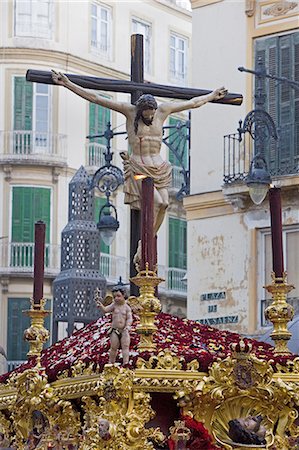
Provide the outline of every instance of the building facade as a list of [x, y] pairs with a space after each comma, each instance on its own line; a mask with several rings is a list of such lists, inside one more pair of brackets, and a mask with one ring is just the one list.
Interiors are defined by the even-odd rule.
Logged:
[[[105, 139], [86, 140], [86, 135], [102, 134], [109, 120], [116, 131], [125, 131], [124, 117], [87, 102], [63, 88], [26, 82], [25, 75], [28, 69], [47, 70], [54, 69], [62, 72], [117, 79], [130, 79], [130, 34], [139, 33], [144, 35], [144, 67], [146, 80], [163, 84], [187, 85], [191, 83], [191, 74], [188, 70], [190, 60], [191, 14], [180, 2], [157, 0], [149, 2], [78, 1], [30, 0], [9, 0], [0, 4], [1, 29], [0, 36], [0, 205], [2, 213], [0, 223], [0, 344], [6, 352], [11, 368], [17, 361], [25, 359], [27, 348], [22, 337], [23, 330], [28, 326], [28, 319], [21, 312], [28, 308], [32, 290], [34, 221], [43, 220], [47, 224], [44, 293], [50, 308], [52, 300], [52, 283], [60, 269], [60, 254], [61, 232], [67, 221], [69, 181], [81, 165], [91, 174], [104, 163]], [[160, 291], [164, 301], [163, 306], [166, 311], [184, 315], [186, 307], [186, 287], [181, 280], [186, 272], [186, 222], [182, 203], [176, 201], [175, 194], [181, 186], [180, 170], [165, 145], [162, 150], [164, 157], [173, 163], [174, 169], [171, 203], [167, 217], [158, 237], [158, 256], [159, 272], [166, 280]], [[111, 248], [101, 243], [100, 270], [111, 284], [116, 283], [121, 275], [123, 282], [128, 282], [129, 270], [129, 207], [125, 204], [121, 188], [112, 200], [118, 211], [120, 228]], [[114, 164], [121, 167], [120, 152], [128, 150], [125, 135], [113, 138]], [[100, 94], [122, 101], [130, 101], [129, 95], [104, 92]], [[96, 200], [95, 215], [96, 222], [103, 199], [99, 196]], [[185, 117], [171, 117], [172, 125]]]
[[[209, 324], [227, 328], [246, 333], [263, 333], [267, 328], [263, 313], [270, 298], [263, 287], [271, 282], [272, 261], [269, 207], [268, 197], [258, 207], [250, 200], [245, 180], [257, 145], [248, 134], [239, 141], [239, 120], [243, 121], [247, 113], [257, 107], [255, 95], [261, 94], [264, 108], [272, 117], [278, 133], [278, 140], [273, 145], [268, 138], [261, 151], [267, 161], [274, 183], [281, 187], [282, 197], [284, 254], [289, 283], [297, 286], [288, 296], [298, 312], [299, 288], [299, 208], [298, 200], [299, 172], [298, 166], [299, 148], [298, 134], [299, 126], [299, 34], [298, 30], [299, 8], [297, 1], [253, 0], [238, 2], [226, 0], [193, 1], [193, 61], [201, 61], [204, 69], [199, 71], [197, 64], [193, 64], [193, 81], [195, 85], [207, 88], [224, 85], [232, 92], [243, 93], [244, 99], [242, 106], [208, 105], [205, 110], [192, 113], [192, 147], [191, 194], [185, 201], [188, 225], [188, 317]], [[270, 74], [296, 81], [297, 87], [267, 78], [259, 86], [252, 75], [238, 71], [239, 66], [257, 70], [260, 63]]]

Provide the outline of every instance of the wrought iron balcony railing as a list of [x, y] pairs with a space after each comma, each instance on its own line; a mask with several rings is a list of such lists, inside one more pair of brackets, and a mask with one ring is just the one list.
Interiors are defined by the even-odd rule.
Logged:
[[[294, 175], [299, 173], [299, 124], [289, 124], [278, 130], [278, 140], [276, 141], [272, 138], [267, 139], [267, 144], [265, 148], [259, 149], [267, 162], [267, 166], [272, 177], [290, 175]], [[251, 161], [255, 154], [255, 142], [249, 133], [244, 134], [239, 142], [239, 133], [224, 136], [224, 163], [223, 176], [224, 184], [229, 184], [244, 181], [249, 171]]]
[[7, 162], [22, 161], [32, 163], [36, 162], [48, 164], [54, 163], [57, 164], [66, 164], [66, 135], [47, 133], [40, 133], [32, 131], [0, 131], [0, 161]]
[[[261, 312], [260, 322], [263, 327], [269, 326], [273, 325], [271, 323], [265, 319], [265, 315], [264, 313], [266, 308], [271, 305], [272, 301], [272, 299], [265, 299], [261, 300], [261, 308], [260, 312]], [[287, 299], [288, 303], [293, 306], [295, 315], [299, 314], [299, 298], [297, 297], [291, 297]]]

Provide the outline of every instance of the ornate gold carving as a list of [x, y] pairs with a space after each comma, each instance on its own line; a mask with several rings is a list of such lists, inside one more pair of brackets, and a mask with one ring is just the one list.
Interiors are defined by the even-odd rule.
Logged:
[[287, 0], [283, 0], [273, 4], [273, 5], [267, 8], [263, 11], [263, 14], [269, 16], [277, 17], [285, 15], [290, 11], [297, 7], [298, 7], [298, 2], [292, 2]]
[[275, 344], [275, 350], [274, 352], [276, 355], [291, 354], [287, 346], [287, 342], [290, 338], [291, 334], [288, 330], [287, 325], [290, 320], [292, 320], [294, 313], [293, 307], [287, 303], [287, 294], [295, 287], [287, 284], [287, 277], [285, 272], [282, 279], [275, 278], [274, 272], [272, 275], [272, 284], [264, 287], [272, 294], [273, 302], [265, 311], [265, 318], [273, 323], [273, 327], [274, 329], [270, 336], [273, 340]]
[[[209, 371], [209, 375], [203, 378], [192, 396], [189, 389], [181, 391], [177, 397], [184, 400], [183, 407], [183, 413], [193, 416], [199, 421], [204, 422], [217, 441], [228, 449], [236, 448], [229, 444], [228, 427], [229, 420], [259, 414], [263, 416], [263, 423], [267, 430], [266, 440], [268, 449], [274, 443], [282, 441], [285, 449], [289, 448], [287, 434], [294, 437], [299, 431], [294, 423], [298, 413], [294, 406], [299, 404], [299, 393], [296, 383], [285, 383], [282, 379], [273, 377], [273, 369], [271, 365], [271, 361], [267, 362], [250, 355], [248, 346], [241, 344], [235, 351], [234, 356], [213, 364]], [[273, 431], [275, 423], [277, 427], [275, 437]], [[248, 374], [250, 368], [252, 375]]]
[[278, 363], [276, 365], [278, 372], [282, 373], [295, 374], [299, 374], [299, 359], [298, 357], [293, 360], [287, 361], [285, 365], [282, 365]]
[[[36, 367], [33, 369], [29, 369], [18, 375], [11, 378], [10, 385], [14, 385], [17, 392], [15, 403], [9, 407], [12, 431], [14, 438], [13, 442], [17, 449], [23, 449], [26, 442], [30, 437], [34, 426], [41, 432], [41, 446], [43, 441], [50, 444], [59, 431], [61, 436], [75, 441], [80, 429], [80, 418], [78, 412], [75, 411], [72, 404], [68, 401], [64, 401], [56, 396], [53, 389], [48, 383], [47, 377], [42, 369]], [[38, 413], [43, 419], [43, 423], [44, 429], [40, 430], [41, 424], [37, 426], [34, 421], [34, 417]], [[10, 433], [10, 429], [6, 429], [7, 433]]]
[[24, 312], [31, 320], [31, 326], [25, 330], [24, 335], [24, 339], [29, 342], [30, 349], [27, 355], [28, 357], [37, 356], [37, 363], [39, 364], [40, 359], [40, 355], [42, 351], [44, 343], [48, 340], [49, 336], [49, 332], [44, 326], [44, 318], [51, 312], [44, 309], [46, 301], [45, 299], [41, 299], [39, 304], [35, 303], [33, 299], [31, 299], [31, 306], [30, 310]]
[[136, 277], [131, 278], [131, 281], [140, 288], [140, 295], [138, 298], [140, 306], [138, 314], [140, 318], [140, 324], [136, 327], [136, 331], [140, 334], [140, 341], [137, 348], [141, 351], [155, 351], [156, 346], [153, 342], [153, 335], [156, 330], [155, 319], [156, 315], [161, 311], [161, 305], [159, 299], [155, 297], [155, 289], [164, 279], [157, 277], [156, 271], [150, 271], [147, 262], [145, 271], [139, 271]]
[[155, 355], [149, 358], [148, 362], [139, 357], [136, 363], [136, 368], [143, 369], [154, 369], [177, 370], [182, 370], [182, 364], [184, 361], [184, 357], [179, 357], [171, 352], [169, 349], [160, 352], [157, 356]]
[[[10, 447], [12, 445], [13, 441], [13, 433], [12, 426], [11, 422], [7, 419], [3, 413], [0, 413], [0, 434], [1, 432], [0, 439], [0, 448]], [[4, 436], [2, 438], [1, 434], [2, 435]]]
[[149, 393], [133, 391], [133, 372], [127, 369], [117, 367], [116, 365], [106, 365], [99, 381], [99, 385], [97, 391], [98, 401], [90, 397], [83, 397], [82, 400], [84, 404], [84, 414], [83, 441], [79, 449], [103, 449], [116, 450], [130, 448], [133, 450], [142, 450], [153, 449], [153, 446], [149, 439], [154, 439], [162, 442], [166, 437], [157, 429], [145, 429], [144, 425], [154, 416], [154, 412], [150, 406], [150, 397]]

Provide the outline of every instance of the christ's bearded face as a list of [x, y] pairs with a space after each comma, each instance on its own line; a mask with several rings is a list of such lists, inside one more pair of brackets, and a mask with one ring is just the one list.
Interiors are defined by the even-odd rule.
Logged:
[[151, 109], [146, 109], [142, 111], [141, 116], [141, 118], [145, 125], [149, 126], [152, 125], [155, 113], [155, 111], [157, 110], [149, 108]]

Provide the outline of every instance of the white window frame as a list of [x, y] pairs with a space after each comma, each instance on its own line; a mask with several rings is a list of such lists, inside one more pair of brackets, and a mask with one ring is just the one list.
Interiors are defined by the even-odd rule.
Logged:
[[[102, 4], [95, 1], [92, 1], [90, 8], [90, 17], [91, 25], [90, 43], [92, 51], [110, 60], [111, 59], [112, 47], [112, 11], [111, 7]], [[105, 22], [107, 26], [107, 33], [105, 47], [107, 48], [102, 48], [103, 46], [102, 42], [101, 37], [101, 27], [102, 29], [101, 22]], [[93, 39], [93, 22], [96, 21], [96, 31], [97, 39], [95, 42]], [[107, 20], [101, 19], [101, 12], [104, 11], [107, 13]], [[93, 14], [93, 7], [97, 8], [96, 9], [96, 15]], [[97, 37], [100, 36], [100, 39]]]
[[[18, 37], [28, 37], [48, 39], [53, 39], [53, 30], [54, 26], [53, 17], [54, 4], [53, 0], [14, 0], [14, 35]], [[48, 14], [46, 19], [47, 23], [43, 24], [41, 20], [41, 16], [39, 8], [42, 3], [47, 4], [48, 6]], [[22, 13], [22, 5], [24, 5], [31, 10], [27, 15], [29, 18], [28, 23], [26, 23], [21, 19]]]
[[[188, 51], [189, 41], [187, 37], [183, 36], [171, 31], [169, 41], [169, 76], [170, 80], [176, 82], [183, 83], [187, 81], [187, 69]], [[184, 61], [183, 62], [183, 66], [182, 70], [179, 69], [180, 63], [180, 55], [183, 54]], [[180, 43], [183, 43], [183, 49], [180, 48]], [[172, 45], [172, 41], [174, 38], [174, 45]], [[172, 57], [172, 53], [174, 53], [174, 57]], [[173, 61], [173, 68], [172, 65], [172, 59]]]
[[[265, 258], [266, 252], [265, 236], [271, 236], [271, 229], [268, 228], [259, 230], [259, 249], [260, 249], [258, 257], [259, 257], [258, 272], [258, 290], [257, 292], [259, 305], [258, 312], [258, 323], [261, 327], [262, 323], [261, 324], [262, 305], [261, 300], [268, 298], [266, 297], [272, 298], [271, 297], [264, 288], [269, 282], [265, 277], [265, 266], [266, 260]], [[283, 228], [282, 233], [283, 251], [284, 267], [287, 273], [287, 265], [288, 256], [287, 253], [287, 234], [297, 232], [295, 233], [299, 233], [299, 225], [295, 226], [288, 226]], [[295, 282], [295, 280], [287, 280], [291, 284]], [[292, 291], [289, 296], [292, 297]], [[271, 272], [272, 270], [272, 264], [271, 266]], [[270, 278], [271, 273], [269, 273]], [[272, 253], [272, 247], [271, 250]]]
[[[152, 49], [152, 25], [151, 23], [134, 16], [133, 15], [131, 23], [132, 34], [142, 34], [144, 38], [144, 69], [145, 73], [150, 74], [152, 73], [151, 61]], [[145, 30], [149, 31], [147, 34]]]
[[[38, 92], [38, 84], [34, 82], [33, 87], [32, 110], [32, 127], [31, 131], [33, 136], [33, 144], [32, 151], [38, 151], [38, 154], [42, 152], [51, 154], [52, 149], [51, 148], [52, 142], [51, 138], [52, 126], [52, 88], [50, 85], [46, 85], [48, 90], [47, 94]], [[36, 105], [37, 101], [37, 97], [39, 95], [44, 97], [45, 95], [48, 99], [48, 119], [47, 130], [45, 133], [46, 145], [42, 145], [42, 136], [38, 137], [38, 132], [36, 129], [36, 122], [37, 116], [36, 111], [37, 107]], [[12, 85], [12, 93], [13, 103], [11, 123], [13, 123], [14, 118], [15, 100], [15, 95], [14, 88], [15, 84], [14, 79], [22, 75], [14, 75]], [[21, 130], [13, 130], [16, 131], [23, 131]], [[23, 132], [26, 133], [26, 131]]]
[[[52, 143], [51, 138], [51, 127], [52, 123], [51, 118], [51, 105], [52, 107], [51, 97], [52, 91], [51, 86], [47, 85], [47, 93], [38, 92], [39, 84], [34, 82], [33, 99], [33, 103], [32, 114], [33, 130], [35, 137], [34, 149], [39, 151], [39, 153], [43, 152], [47, 153], [51, 153], [51, 147]], [[47, 112], [48, 116], [47, 125], [47, 132], [41, 132], [37, 130], [37, 105], [38, 97], [47, 98]]]

